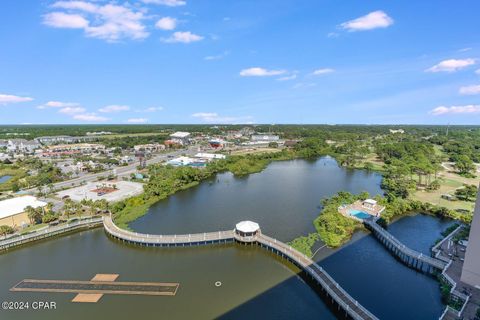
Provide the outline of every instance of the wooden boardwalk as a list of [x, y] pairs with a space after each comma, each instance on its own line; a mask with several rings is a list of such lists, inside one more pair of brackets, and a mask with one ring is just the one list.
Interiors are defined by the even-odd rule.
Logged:
[[185, 246], [206, 244], [234, 242], [249, 243], [258, 245], [276, 254], [289, 260], [300, 268], [317, 283], [339, 308], [343, 310], [347, 316], [355, 320], [374, 320], [378, 319], [350, 295], [322, 268], [309, 258], [293, 248], [282, 242], [267, 236], [259, 232], [255, 236], [243, 237], [239, 235], [233, 230], [204, 233], [179, 235], [154, 235], [132, 232], [118, 228], [114, 223], [110, 216], [104, 216], [104, 229], [111, 236], [124, 242], [146, 246]]
[[102, 217], [93, 217], [91, 218], [83, 219], [68, 223], [57, 226], [49, 227], [45, 229], [35, 231], [31, 233], [24, 235], [11, 237], [0, 241], [0, 252], [18, 246], [26, 244], [32, 242], [68, 233], [70, 232], [88, 228], [98, 227], [102, 225]]
[[379, 319], [375, 316], [353, 298], [321, 267], [312, 260], [292, 247], [280, 241], [262, 234], [261, 234], [256, 237], [256, 241], [259, 245], [280, 255], [287, 258], [303, 270], [317, 283], [318, 283], [328, 296], [340, 307], [345, 311], [345, 313], [353, 319]]
[[146, 246], [187, 246], [205, 244], [223, 243], [234, 242], [234, 230], [192, 234], [174, 235], [154, 235], [131, 232], [117, 227], [113, 222], [110, 216], [104, 216], [104, 228], [109, 235], [124, 242]]
[[424, 254], [414, 250], [406, 246], [378, 224], [372, 219], [364, 220], [365, 226], [370, 230], [371, 230], [375, 237], [387, 247], [391, 251], [396, 255], [406, 264], [416, 269], [429, 272], [438, 271], [442, 272], [447, 265], [447, 262]]

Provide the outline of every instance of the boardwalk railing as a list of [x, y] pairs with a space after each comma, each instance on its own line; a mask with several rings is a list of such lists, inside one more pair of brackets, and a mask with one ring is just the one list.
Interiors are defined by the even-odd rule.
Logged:
[[433, 246], [431, 250], [433, 253], [434, 251], [436, 258], [441, 251], [442, 250], [439, 250], [443, 243], [452, 238], [453, 235], [463, 228], [463, 226], [461, 223], [458, 227], [445, 237], [434, 246]]
[[365, 319], [379, 319], [371, 313], [346, 292], [323, 268], [319, 266], [312, 260], [302, 253], [280, 241], [262, 234], [257, 236], [256, 240], [259, 245], [263, 247], [269, 248], [286, 257], [302, 269], [317, 282], [328, 295], [352, 318], [356, 320]]
[[398, 240], [394, 236], [384, 229], [373, 220], [364, 220], [364, 224], [368, 227], [379, 240], [384, 243], [386, 247], [402, 258], [405, 258], [404, 261], [411, 265], [420, 263], [422, 264], [426, 264], [440, 271], [443, 271], [447, 264], [447, 262], [429, 256], [412, 249], [408, 247]]
[[213, 232], [192, 234], [174, 235], [158, 235], [144, 234], [128, 231], [120, 228], [114, 224], [110, 216], [105, 216], [103, 221], [106, 232], [112, 236], [122, 241], [137, 244], [148, 246], [181, 246], [203, 244], [234, 242], [234, 234], [233, 230]]
[[238, 234], [233, 230], [204, 233], [177, 235], [155, 235], [132, 232], [118, 228], [114, 223], [110, 216], [105, 216], [103, 221], [106, 232], [113, 237], [125, 242], [135, 244], [147, 246], [183, 246], [216, 243], [223, 243], [236, 241], [244, 243], [250, 243], [259, 245], [283, 257], [287, 258], [303, 270], [313, 279], [318, 283], [328, 296], [354, 320], [379, 320], [377, 318], [347, 293], [324, 269], [319, 266], [312, 260], [298, 251], [282, 242], [264, 235], [260, 231], [255, 235], [246, 237]]
[[0, 251], [6, 250], [10, 248], [31, 242], [55, 236], [70, 232], [75, 230], [93, 227], [102, 225], [102, 217], [93, 217], [91, 218], [83, 219], [60, 225], [50, 227], [32, 232], [24, 235], [11, 237], [0, 241]]

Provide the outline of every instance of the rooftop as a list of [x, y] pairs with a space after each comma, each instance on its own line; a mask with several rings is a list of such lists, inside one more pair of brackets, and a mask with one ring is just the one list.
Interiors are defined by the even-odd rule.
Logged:
[[31, 206], [34, 208], [46, 206], [48, 203], [41, 201], [37, 200], [37, 198], [33, 196], [23, 196], [21, 197], [13, 198], [8, 200], [0, 201], [0, 219], [1, 219], [15, 215], [24, 212], [26, 207]]
[[176, 138], [185, 138], [191, 135], [190, 134], [189, 132], [184, 132], [178, 131], [180, 132], [176, 132], [170, 135], [171, 137]]
[[248, 233], [252, 233], [257, 231], [260, 229], [259, 224], [251, 221], [242, 221], [238, 223], [237, 222], [235, 229], [241, 232]]

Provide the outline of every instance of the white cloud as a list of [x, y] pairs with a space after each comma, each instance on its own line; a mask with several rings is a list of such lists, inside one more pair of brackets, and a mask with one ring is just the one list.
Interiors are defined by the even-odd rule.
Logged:
[[254, 67], [250, 68], [241, 70], [240, 75], [240, 76], [247, 77], [256, 77], [273, 76], [285, 74], [287, 72], [284, 70], [268, 70], [264, 68], [257, 67]]
[[182, 0], [143, 0], [141, 1], [147, 4], [155, 4], [169, 6], [171, 7], [182, 6], [186, 5], [186, 1]]
[[56, 1], [51, 7], [58, 8], [74, 10], [79, 10], [92, 13], [96, 12], [98, 9], [97, 5], [93, 4], [95, 3], [90, 3], [86, 1]]
[[474, 72], [479, 75], [480, 75], [480, 69], [478, 69]]
[[59, 110], [59, 113], [68, 114], [74, 114], [83, 113], [87, 110], [85, 108], [81, 107], [66, 107]]
[[463, 106], [452, 106], [448, 107], [442, 106], [436, 108], [430, 111], [430, 114], [435, 115], [457, 114], [467, 114], [480, 113], [480, 105], [467, 105]]
[[299, 82], [301, 83], [297, 83], [292, 87], [293, 89], [308, 88], [314, 87], [318, 84], [315, 83], [309, 82]]
[[82, 16], [77, 14], [68, 14], [61, 12], [52, 12], [44, 15], [44, 24], [52, 27], [59, 28], [63, 28], [82, 29], [87, 28], [90, 22]]
[[110, 105], [99, 109], [98, 111], [104, 113], [112, 113], [117, 112], [126, 111], [130, 110], [130, 107], [125, 105]]
[[441, 62], [426, 70], [424, 71], [429, 72], [454, 72], [475, 64], [477, 62], [473, 59], [468, 58], [470, 59], [452, 59], [441, 61]]
[[108, 118], [100, 116], [98, 116], [94, 113], [87, 113], [83, 114], [77, 114], [73, 116], [74, 119], [83, 121], [94, 122], [106, 121], [109, 120]]
[[151, 112], [162, 111], [163, 109], [163, 107], [150, 107], [145, 109], [144, 108], [143, 112]]
[[472, 86], [468, 86], [462, 87], [460, 88], [459, 93], [465, 95], [473, 95], [480, 94], [480, 85], [470, 85]]
[[385, 28], [393, 24], [394, 20], [390, 17], [383, 11], [375, 11], [366, 15], [353, 20], [351, 20], [341, 24], [340, 27], [351, 32], [356, 31], [361, 31], [370, 30], [378, 28]]
[[245, 123], [250, 122], [251, 124], [252, 117], [250, 116], [239, 117], [225, 116], [221, 116], [217, 113], [213, 112], [198, 112], [200, 113], [195, 113], [191, 115], [191, 116], [200, 120], [203, 122], [207, 123], [211, 123], [215, 124], [224, 123], [232, 124], [237, 123]]
[[174, 32], [172, 36], [168, 38], [163, 39], [161, 40], [167, 43], [188, 43], [200, 41], [204, 39], [204, 37], [199, 35], [194, 34], [189, 31], [183, 32], [177, 31], [179, 32]]
[[157, 29], [166, 30], [173, 30], [175, 29], [177, 25], [177, 21], [175, 18], [167, 17], [163, 17], [156, 22], [155, 26]]
[[315, 75], [321, 75], [331, 73], [332, 73], [336, 70], [329, 68], [321, 68], [323, 69], [318, 69], [313, 72], [312, 74]]
[[128, 123], [137, 124], [144, 123], [148, 122], [148, 119], [146, 118], [131, 118], [126, 121]]
[[297, 78], [297, 74], [291, 74], [293, 75], [278, 78], [277, 80], [280, 81], [286, 81], [293, 80]]
[[227, 56], [230, 52], [229, 51], [225, 51], [222, 53], [217, 55], [213, 55], [204, 57], [204, 60], [210, 61], [214, 60], [218, 60], [222, 59]]
[[81, 105], [79, 103], [69, 102], [52, 101], [48, 101], [48, 102], [42, 105], [40, 105], [37, 107], [38, 109], [55, 108], [56, 108], [77, 107]]
[[33, 99], [34, 98], [26, 97], [22, 97], [14, 95], [4, 94], [0, 94], [0, 105], [4, 105], [12, 103], [16, 103], [32, 101]]
[[[53, 8], [66, 10], [68, 12], [54, 12], [44, 15], [43, 24], [59, 28], [82, 28], [87, 36], [102, 39], [112, 42], [118, 41], [125, 38], [130, 39], [143, 39], [149, 36], [145, 26], [142, 22], [145, 18], [141, 8], [136, 11], [129, 4], [122, 5], [118, 5], [110, 3], [102, 5], [86, 1], [57, 1], [52, 6]], [[74, 15], [72, 11], [76, 12]]]

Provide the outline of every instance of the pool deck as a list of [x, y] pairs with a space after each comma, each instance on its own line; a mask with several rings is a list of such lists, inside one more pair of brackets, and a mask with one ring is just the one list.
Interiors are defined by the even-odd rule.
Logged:
[[344, 205], [339, 207], [338, 210], [341, 214], [349, 218], [351, 218], [361, 222], [364, 220], [360, 218], [350, 214], [349, 212], [352, 210], [360, 211], [365, 213], [373, 217], [380, 217], [381, 214], [385, 209], [386, 208], [377, 204], [372, 208], [364, 206], [361, 200], [358, 200], [353, 203], [349, 205]]

